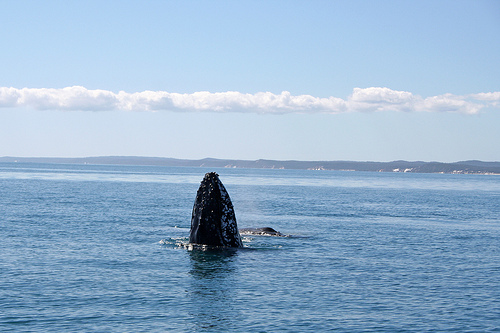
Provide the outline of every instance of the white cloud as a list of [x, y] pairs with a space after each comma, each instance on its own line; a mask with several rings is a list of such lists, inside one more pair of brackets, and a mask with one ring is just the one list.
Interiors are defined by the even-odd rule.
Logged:
[[475, 114], [485, 107], [500, 107], [500, 92], [492, 92], [463, 95], [447, 94], [423, 98], [410, 92], [393, 90], [381, 87], [361, 88], [354, 88], [352, 94], [345, 99], [336, 97], [322, 98], [309, 95], [301, 95], [295, 96], [286, 91], [279, 94], [264, 92], [249, 94], [231, 91], [227, 92], [213, 93], [203, 91], [189, 94], [173, 93], [162, 91], [147, 91], [132, 93], [122, 92], [116, 93], [104, 90], [90, 90], [80, 86], [73, 86], [60, 89], [48, 88], [24, 88], [0, 87], [0, 107], [25, 107], [43, 110], [64, 110], [99, 111], [114, 110], [137, 111], [201, 111], [224, 112], [281, 113], [309, 113], [313, 112], [330, 113], [353, 112], [398, 111], [455, 112], [469, 114]]
[[415, 104], [419, 102], [421, 98], [409, 92], [392, 90], [388, 88], [370, 87], [372, 88], [354, 88], [353, 93], [347, 100], [349, 110], [356, 111], [384, 111], [388, 110], [399, 111], [410, 111], [415, 108]]

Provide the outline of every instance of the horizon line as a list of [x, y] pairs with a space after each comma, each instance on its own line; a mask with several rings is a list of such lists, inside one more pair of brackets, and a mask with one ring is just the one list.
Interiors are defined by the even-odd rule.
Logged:
[[263, 158], [253, 159], [231, 158], [216, 158], [212, 157], [196, 158], [183, 158], [171, 157], [151, 156], [129, 155], [100, 155], [90, 156], [68, 157], [60, 157], [54, 156], [50, 157], [44, 156], [12, 156], [6, 155], [4, 156], [0, 156], [0, 163], [2, 159], [48, 159], [46, 160], [55, 159], [62, 160], [81, 159], [79, 160], [87, 159], [114, 158], [118, 159], [122, 158], [145, 159], [163, 159], [167, 160], [190, 161], [217, 160], [215, 161], [231, 161], [254, 162], [263, 161], [286, 162], [344, 162], [367, 163], [391, 163], [393, 162], [434, 163], [453, 164], [465, 162], [499, 163], [500, 163], [500, 160], [489, 160], [489, 161], [477, 159], [469, 159], [459, 160], [452, 162], [446, 162], [435, 160], [412, 160], [398, 159], [382, 161], [380, 160], [350, 160], [346, 159], [330, 160], [323, 159], [309, 160], [287, 159], [279, 159]]

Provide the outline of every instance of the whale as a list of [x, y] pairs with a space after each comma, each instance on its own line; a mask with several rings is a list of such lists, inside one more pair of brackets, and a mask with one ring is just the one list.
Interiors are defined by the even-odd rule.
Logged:
[[221, 181], [218, 174], [214, 172], [206, 173], [198, 189], [193, 207], [189, 240], [190, 244], [200, 245], [212, 247], [237, 248], [243, 247], [242, 240], [238, 228], [234, 208], [228, 193]]
[[263, 227], [261, 228], [243, 228], [239, 229], [240, 233], [240, 234], [249, 235], [254, 235], [273, 236], [285, 237], [288, 235], [283, 234], [280, 232], [270, 227]]

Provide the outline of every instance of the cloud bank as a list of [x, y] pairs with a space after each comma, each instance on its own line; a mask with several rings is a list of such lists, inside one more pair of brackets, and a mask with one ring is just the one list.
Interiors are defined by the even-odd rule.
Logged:
[[463, 95], [447, 94], [423, 98], [410, 92], [393, 90], [381, 87], [361, 88], [354, 88], [352, 94], [345, 99], [337, 97], [320, 98], [309, 95], [300, 95], [294, 96], [285, 91], [280, 94], [265, 92], [250, 94], [231, 91], [227, 92], [212, 93], [203, 91], [189, 94], [173, 93], [162, 91], [148, 91], [129, 93], [122, 91], [116, 93], [105, 90], [90, 90], [80, 86], [73, 86], [60, 89], [46, 88], [24, 88], [0, 87], [0, 107], [7, 108], [25, 107], [41, 110], [85, 111], [111, 111], [115, 110], [132, 111], [192, 111], [271, 113], [330, 113], [391, 111], [414, 112], [452, 112], [468, 114], [476, 114], [486, 107], [500, 107], [500, 92], [492, 92]]

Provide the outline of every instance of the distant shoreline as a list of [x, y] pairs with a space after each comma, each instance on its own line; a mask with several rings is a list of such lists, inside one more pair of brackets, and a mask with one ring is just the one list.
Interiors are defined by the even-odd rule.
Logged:
[[73, 158], [17, 157], [4, 156], [0, 158], [0, 162], [44, 163], [67, 164], [125, 165], [173, 166], [180, 167], [201, 167], [279, 169], [318, 170], [357, 171], [390, 172], [425, 173], [468, 174], [477, 174], [500, 175], [500, 162], [486, 162], [475, 160], [462, 161], [453, 163], [410, 161], [372, 162], [342, 161], [307, 161], [285, 160], [268, 160], [264, 159], [254, 160], [240, 160], [207, 158], [195, 160], [155, 157], [121, 156], [108, 156]]

